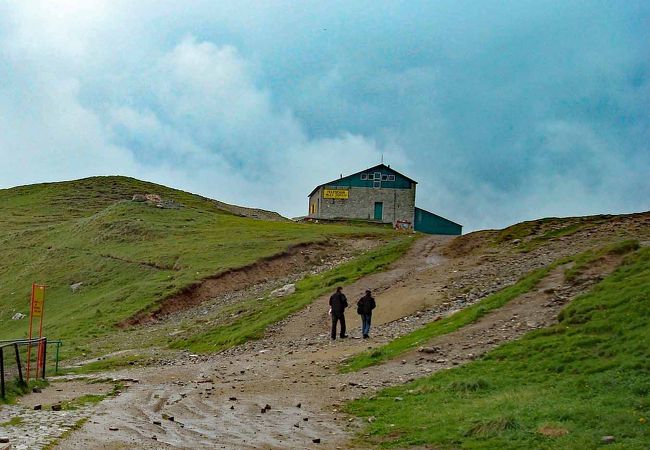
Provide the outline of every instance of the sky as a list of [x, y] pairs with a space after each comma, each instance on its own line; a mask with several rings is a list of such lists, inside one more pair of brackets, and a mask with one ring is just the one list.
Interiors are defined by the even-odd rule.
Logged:
[[0, 188], [101, 175], [125, 175], [178, 188], [231, 203], [274, 210], [289, 217], [307, 214], [307, 195], [317, 184], [385, 162], [418, 182], [416, 205], [465, 225], [464, 231], [503, 227], [525, 220], [545, 217], [645, 211], [650, 209], [650, 2], [630, 0], [610, 1], [457, 1], [238, 1], [7, 0], [0, 2]]

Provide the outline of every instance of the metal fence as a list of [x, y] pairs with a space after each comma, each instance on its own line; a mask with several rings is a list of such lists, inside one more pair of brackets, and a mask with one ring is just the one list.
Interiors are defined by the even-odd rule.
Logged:
[[[7, 391], [7, 383], [14, 380], [20, 385], [25, 386], [28, 380], [40, 378], [45, 379], [46, 375], [48, 356], [50, 361], [54, 363], [54, 373], [58, 372], [59, 352], [62, 342], [58, 340], [48, 341], [47, 338], [27, 340], [29, 339], [4, 340], [0, 340], [0, 396], [5, 399]], [[53, 350], [48, 353], [48, 347]], [[53, 345], [56, 349], [52, 349]]]

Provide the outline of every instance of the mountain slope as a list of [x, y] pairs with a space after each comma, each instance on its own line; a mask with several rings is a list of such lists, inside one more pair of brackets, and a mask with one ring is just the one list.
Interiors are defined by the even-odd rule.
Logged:
[[[0, 299], [0, 338], [24, 337], [27, 332], [27, 320], [9, 320], [17, 312], [28, 314], [31, 282], [47, 284], [45, 335], [77, 344], [114, 330], [115, 324], [203, 279], [233, 268], [244, 266], [282, 252], [292, 245], [323, 240], [331, 236], [355, 234], [379, 235], [388, 231], [374, 228], [308, 225], [289, 222], [256, 220], [238, 216], [219, 208], [218, 202], [170, 188], [125, 177], [95, 177], [76, 181], [25, 186], [0, 191]], [[134, 196], [141, 200], [150, 193], [150, 201], [133, 201]], [[83, 349], [67, 346], [67, 352], [75, 352]], [[82, 282], [73, 290], [71, 286]]]
[[[140, 380], [115, 400], [106, 403], [62, 448], [113, 446], [146, 441], [153, 435], [166, 444], [202, 448], [219, 444], [234, 447], [312, 448], [316, 438], [327, 448], [421, 447], [454, 448], [596, 448], [602, 436], [613, 434], [620, 448], [632, 447], [645, 439], [639, 412], [644, 412], [646, 388], [637, 375], [646, 368], [620, 368], [623, 376], [609, 384], [581, 382], [616, 376], [615, 359], [606, 354], [581, 373], [574, 373], [592, 352], [610, 351], [602, 346], [593, 348], [592, 333], [606, 345], [611, 330], [601, 325], [611, 315], [618, 322], [611, 328], [624, 333], [614, 346], [635, 366], [645, 356], [647, 319], [638, 311], [646, 300], [639, 297], [621, 309], [598, 298], [585, 303], [577, 297], [588, 292], [629, 253], [636, 272], [633, 240], [638, 241], [643, 255], [650, 237], [650, 212], [625, 216], [558, 219], [545, 219], [521, 226], [531, 230], [501, 241], [498, 230], [449, 239], [432, 236], [420, 238], [403, 257], [386, 269], [345, 285], [344, 292], [353, 301], [370, 288], [377, 301], [370, 339], [360, 339], [359, 318], [352, 310], [346, 315], [350, 339], [330, 341], [327, 308], [331, 288], [304, 308], [269, 328], [260, 339], [211, 355], [176, 354], [173, 360], [162, 355], [135, 353], [120, 375]], [[360, 371], [341, 373], [337, 369], [342, 360], [416, 331], [431, 322], [444, 325], [446, 315], [462, 314], [485, 299], [491, 303], [459, 328], [424, 344], [434, 353], [414, 351]], [[358, 429], [340, 409], [348, 400], [364, 398], [348, 411], [368, 416], [356, 442], [349, 440]], [[549, 335], [544, 328], [556, 324], [558, 311], [576, 301], [569, 331], [556, 326]], [[175, 417], [176, 423], [161, 429], [150, 426], [162, 414]], [[622, 295], [631, 271], [608, 290]], [[596, 321], [585, 328], [574, 325], [592, 312]], [[611, 398], [597, 398], [592, 409], [589, 398], [611, 389]], [[486, 352], [508, 342], [495, 360]], [[584, 225], [572, 235], [565, 229], [577, 221]], [[107, 366], [115, 373], [115, 364], [103, 359], [92, 364]], [[541, 279], [525, 281], [541, 270], [547, 273]], [[533, 329], [540, 339], [521, 337]], [[271, 407], [262, 415], [259, 407], [267, 404]], [[567, 337], [567, 349], [557, 347]], [[605, 369], [591, 376], [589, 369]], [[523, 248], [535, 239], [534, 248]], [[625, 314], [636, 314], [626, 323]], [[108, 426], [120, 430], [107, 433]], [[488, 299], [502, 297], [496, 304]], [[395, 385], [397, 390], [381, 391]]]
[[[438, 448], [562, 449], [595, 448], [609, 442], [608, 448], [647, 449], [650, 436], [647, 424], [650, 408], [648, 401], [650, 366], [650, 327], [648, 308], [650, 285], [650, 249], [643, 248], [627, 256], [620, 267], [588, 292], [580, 296], [562, 310], [555, 325], [530, 332], [519, 340], [502, 345], [475, 361], [467, 358], [468, 363], [404, 385], [384, 390], [371, 397], [355, 401], [347, 408], [351, 412], [372, 419], [364, 431], [373, 443], [400, 448], [422, 445]], [[432, 342], [438, 346], [441, 340]]]

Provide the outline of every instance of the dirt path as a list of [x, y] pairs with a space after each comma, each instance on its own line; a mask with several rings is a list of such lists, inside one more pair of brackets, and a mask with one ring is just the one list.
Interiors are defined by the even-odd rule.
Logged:
[[618, 261], [611, 261], [589, 272], [584, 278], [568, 284], [563, 278], [563, 268], [558, 268], [542, 281], [538, 289], [485, 316], [477, 322], [428, 344], [430, 353], [412, 352], [395, 361], [351, 374], [338, 374], [335, 367], [346, 358], [360, 351], [377, 346], [428, 322], [435, 316], [457, 309], [473, 299], [469, 293], [449, 298], [450, 289], [464, 286], [467, 277], [485, 293], [499, 288], [499, 284], [488, 286], [480, 277], [493, 278], [493, 272], [506, 269], [491, 266], [486, 268], [480, 259], [447, 260], [439, 256], [448, 239], [429, 236], [418, 241], [407, 255], [387, 271], [367, 277], [344, 289], [351, 301], [357, 299], [367, 287], [374, 291], [378, 304], [370, 340], [360, 340], [359, 320], [353, 310], [348, 314], [350, 339], [330, 341], [328, 335], [327, 297], [320, 298], [309, 307], [272, 328], [266, 338], [229, 350], [204, 361], [189, 357], [166, 366], [133, 369], [107, 375], [140, 379], [120, 395], [99, 404], [87, 423], [58, 446], [63, 449], [82, 448], [114, 449], [119, 448], [328, 448], [351, 448], [350, 440], [360, 425], [339, 412], [339, 404], [381, 388], [405, 382], [473, 359], [505, 341], [517, 338], [529, 330], [552, 324], [560, 308], [614, 267]]
[[[355, 312], [356, 301], [364, 295], [366, 289], [371, 289], [378, 306], [373, 314], [373, 322], [375, 326], [387, 323], [399, 319], [431, 305], [439, 303], [442, 298], [431, 282], [435, 277], [429, 276], [427, 286], [416, 287], [414, 283], [421, 272], [441, 266], [445, 260], [439, 253], [440, 248], [450, 241], [451, 237], [439, 236], [432, 236], [419, 239], [405, 256], [395, 263], [389, 270], [367, 276], [344, 289], [351, 307], [346, 315], [348, 331], [356, 337], [361, 326], [360, 318]], [[303, 338], [314, 333], [314, 330], [329, 331], [330, 319], [328, 312], [329, 294], [318, 299], [305, 309], [271, 328], [269, 334], [280, 340]]]
[[[122, 448], [136, 444], [141, 448], [311, 448], [314, 439], [322, 439], [320, 447], [331, 448], [342, 445], [349, 439], [348, 426], [331, 405], [340, 401], [341, 381], [330, 384], [330, 379], [336, 379], [335, 364], [342, 358], [365, 347], [367, 343], [356, 338], [332, 343], [327, 339], [329, 324], [326, 296], [319, 299], [311, 306], [269, 330], [267, 338], [221, 354], [205, 362], [132, 370], [112, 375], [134, 377], [140, 380], [119, 397], [103, 402], [91, 419], [83, 428], [61, 444], [60, 448]], [[379, 304], [375, 322], [381, 324], [418, 310], [422, 307], [421, 301], [403, 301], [398, 309], [389, 304], [393, 290], [423, 270], [434, 267], [442, 261], [437, 249], [450, 238], [431, 237], [418, 240], [408, 254], [387, 271], [370, 276], [345, 288], [350, 300], [360, 297], [366, 288], [372, 288]], [[348, 314], [350, 335], [357, 336], [360, 325], [356, 314]], [[261, 411], [268, 403], [270, 410]], [[162, 419], [173, 415], [174, 420]]]

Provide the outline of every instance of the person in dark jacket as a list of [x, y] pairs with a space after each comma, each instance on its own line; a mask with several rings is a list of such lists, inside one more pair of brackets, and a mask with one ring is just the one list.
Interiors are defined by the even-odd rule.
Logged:
[[332, 318], [331, 339], [336, 339], [337, 322], [340, 322], [340, 338], [346, 338], [346, 326], [344, 312], [348, 305], [346, 296], [342, 292], [342, 288], [337, 286], [336, 292], [329, 298], [330, 311]]
[[372, 311], [376, 306], [375, 300], [372, 296], [370, 290], [366, 290], [365, 294], [357, 303], [357, 312], [361, 315], [362, 321], [362, 330], [363, 338], [369, 338], [369, 332], [371, 323]]

